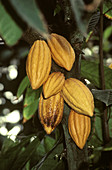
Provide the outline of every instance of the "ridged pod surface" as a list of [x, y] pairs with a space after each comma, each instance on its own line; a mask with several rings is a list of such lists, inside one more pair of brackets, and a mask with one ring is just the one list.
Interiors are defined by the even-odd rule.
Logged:
[[36, 89], [40, 87], [47, 79], [49, 75], [51, 68], [51, 53], [49, 48], [47, 44], [44, 40], [38, 40], [36, 41], [35, 41], [31, 48], [29, 53], [28, 56], [26, 63], [26, 72], [31, 84], [32, 88], [32, 89]]
[[60, 72], [52, 72], [54, 73], [50, 74], [47, 80], [43, 85], [43, 93], [45, 98], [51, 97], [51, 96], [56, 94], [61, 91], [64, 84], [65, 80], [64, 74]]
[[48, 45], [52, 53], [52, 57], [56, 63], [60, 66], [65, 68], [66, 70], [70, 71], [72, 67], [75, 60], [75, 53], [72, 47], [68, 41], [62, 36], [54, 33], [53, 32], [48, 40], [47, 38]]
[[62, 89], [62, 94], [64, 99], [69, 106], [74, 110], [79, 113], [84, 114], [88, 116], [93, 116], [94, 106], [94, 101], [93, 96], [91, 92], [82, 82], [77, 79], [73, 78], [70, 78], [66, 80], [65, 81], [64, 85]]
[[47, 134], [50, 134], [60, 122], [62, 120], [63, 114], [64, 103], [63, 96], [62, 98], [60, 91], [59, 93], [55, 95], [48, 98], [49, 99], [44, 99], [42, 94], [41, 94], [39, 102], [39, 118]]
[[73, 110], [71, 109], [68, 120], [68, 126], [69, 132], [72, 138], [76, 144], [80, 149], [83, 149], [84, 146], [90, 133], [91, 129], [91, 122], [90, 117], [77, 113]]

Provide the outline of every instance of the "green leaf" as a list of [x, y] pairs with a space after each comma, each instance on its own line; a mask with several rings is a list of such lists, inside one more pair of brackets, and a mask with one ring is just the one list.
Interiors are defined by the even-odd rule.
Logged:
[[48, 136], [45, 136], [44, 140], [44, 144], [45, 150], [46, 152], [50, 151], [53, 147], [55, 143], [55, 139], [52, 138]]
[[0, 34], [1, 36], [4, 40], [8, 46], [12, 46], [16, 44], [21, 37], [22, 36], [22, 32], [21, 28], [17, 26], [15, 22], [12, 18], [7, 12], [1, 2], [0, 3]]
[[103, 102], [107, 105], [105, 106], [108, 106], [112, 104], [112, 90], [98, 90], [92, 89], [92, 94], [93, 92], [94, 97], [102, 102]]
[[59, 144], [51, 153], [43, 163], [39, 169], [40, 170], [46, 170], [46, 166], [47, 168], [47, 170], [55, 169], [61, 162], [63, 165], [63, 161], [58, 159], [59, 158], [55, 159], [56, 155], [58, 156], [59, 154], [59, 157], [63, 150], [63, 144]]
[[55, 9], [54, 12], [54, 16], [60, 12], [61, 10], [61, 9], [60, 5], [57, 4]]
[[17, 157], [16, 161], [14, 161], [13, 166], [12, 164], [11, 170], [20, 169], [22, 169], [27, 162], [28, 160], [29, 162], [29, 160], [32, 156], [36, 149], [40, 143], [40, 141], [38, 137], [36, 137], [26, 148], [23, 152], [22, 151], [20, 155], [19, 153], [18, 159]]
[[110, 37], [111, 34], [112, 36], [112, 26], [110, 26], [106, 28], [103, 34], [103, 39], [106, 40]]
[[[107, 18], [112, 20], [112, 3], [108, 1], [104, 1], [103, 6], [103, 13]], [[109, 9], [110, 9], [110, 10], [109, 11]]]
[[[10, 147], [11, 146], [7, 147], [7, 148], [4, 153], [4, 148], [2, 148], [0, 155], [0, 168], [1, 170], [3, 166], [4, 167], [3, 170], [12, 169], [12, 164], [13, 166], [14, 162], [17, 158], [19, 154], [23, 149], [25, 145], [27, 145], [30, 139], [29, 136], [28, 138], [22, 141], [21, 143], [15, 142], [15, 144]], [[7, 141], [5, 144], [6, 146]]]
[[23, 20], [27, 22], [27, 24], [34, 28], [35, 29], [46, 38], [47, 36], [48, 31], [47, 28], [44, 18], [35, 1], [36, 0], [31, 1], [33, 0], [15, 0], [17, 1], [13, 0], [10, 0], [11, 3], [16, 10], [19, 15], [20, 15]]
[[[95, 62], [88, 61], [82, 60], [81, 63], [81, 76], [87, 79], [96, 86], [96, 87], [101, 88], [100, 82], [99, 69], [99, 64]], [[104, 69], [105, 83], [106, 89], [111, 89], [112, 87], [112, 80], [111, 82], [112, 78], [112, 70], [109, 68], [105, 66], [104, 65]]]
[[21, 82], [18, 88], [17, 93], [17, 98], [18, 98], [22, 95], [24, 91], [27, 87], [29, 84], [30, 86], [30, 83], [28, 77], [27, 76], [25, 77], [24, 78]]
[[109, 141], [110, 142], [105, 145], [103, 150], [106, 151], [112, 151], [112, 139]]
[[101, 117], [97, 116], [95, 118], [95, 132], [97, 136], [100, 140], [101, 141], [103, 141], [102, 134], [102, 128]]
[[42, 89], [40, 88], [36, 90], [32, 90], [34, 89], [28, 87], [25, 95], [24, 104], [25, 107], [29, 105], [35, 101], [35, 100], [39, 98], [40, 94]]
[[111, 109], [110, 117], [109, 118], [108, 122], [109, 130], [109, 134], [112, 139], [112, 106], [111, 108], [108, 109]]
[[29, 105], [25, 107], [24, 106], [23, 113], [23, 117], [27, 120], [29, 120], [34, 114], [38, 108], [39, 98], [37, 99], [32, 103]]

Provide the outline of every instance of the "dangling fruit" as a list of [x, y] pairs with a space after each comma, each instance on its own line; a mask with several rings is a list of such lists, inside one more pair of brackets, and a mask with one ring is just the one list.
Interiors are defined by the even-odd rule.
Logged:
[[53, 32], [48, 40], [47, 38], [48, 45], [52, 53], [52, 57], [56, 63], [60, 66], [65, 68], [66, 70], [70, 71], [72, 67], [75, 60], [75, 54], [74, 50], [70, 44], [64, 37], [54, 33]]
[[43, 93], [45, 98], [51, 97], [52, 96], [56, 94], [62, 90], [63, 85], [65, 81], [65, 78], [63, 73], [59, 72], [52, 72], [54, 73], [50, 74], [47, 80], [43, 85]]
[[91, 122], [90, 117], [77, 113], [73, 110], [71, 109], [68, 120], [68, 126], [69, 132], [72, 138], [76, 144], [80, 149], [83, 149], [84, 146], [90, 133], [91, 129]]
[[78, 79], [72, 78], [70, 78], [66, 80], [65, 81], [64, 85], [62, 89], [62, 94], [64, 99], [69, 106], [77, 112], [83, 114], [87, 115], [88, 116], [93, 116], [94, 104], [93, 96], [89, 89], [80, 81]]
[[47, 134], [50, 134], [60, 122], [62, 120], [63, 114], [64, 103], [63, 96], [62, 98], [60, 91], [59, 93], [46, 99], [44, 99], [42, 94], [41, 94], [39, 102], [39, 118]]
[[26, 64], [26, 72], [31, 84], [33, 90], [34, 89], [38, 89], [47, 79], [49, 75], [51, 68], [51, 53], [47, 44], [44, 40], [38, 40], [36, 41], [35, 41], [31, 48], [29, 53], [28, 56]]

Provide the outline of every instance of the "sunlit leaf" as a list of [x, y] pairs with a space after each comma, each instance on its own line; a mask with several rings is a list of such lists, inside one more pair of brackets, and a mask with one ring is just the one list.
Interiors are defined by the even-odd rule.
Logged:
[[27, 120], [31, 118], [34, 114], [38, 108], [39, 98], [37, 99], [32, 103], [29, 105], [25, 107], [24, 106], [23, 113], [23, 117]]
[[41, 92], [41, 88], [37, 89], [38, 90], [33, 90], [33, 89], [28, 87], [25, 95], [24, 103], [24, 107], [28, 106], [29, 105], [35, 101], [35, 100], [39, 98]]
[[102, 103], [103, 101], [106, 105], [107, 106], [111, 105], [112, 103], [112, 90], [97, 90], [93, 89], [92, 92], [95, 98], [101, 101]]
[[[99, 68], [99, 64], [95, 62], [88, 61], [82, 60], [81, 63], [81, 73], [82, 77], [86, 78], [87, 79], [97, 87], [99, 88], [101, 87], [100, 83]], [[109, 80], [112, 80], [112, 70], [105, 66], [104, 67], [105, 83], [106, 89], [112, 89], [112, 81]]]
[[14, 20], [12, 18], [7, 12], [1, 2], [0, 3], [0, 34], [1, 36], [5, 41], [8, 46], [12, 46], [16, 44], [21, 37], [22, 35], [22, 31], [20, 27], [18, 27]]
[[112, 3], [109, 1], [104, 1], [103, 6], [103, 13], [107, 18], [112, 20]]
[[47, 28], [44, 18], [35, 1], [36, 0], [31, 1], [33, 0], [10, 0], [11, 3], [16, 10], [19, 15], [20, 15], [23, 20], [27, 22], [27, 24], [34, 28], [35, 29], [46, 38], [47, 36], [48, 31]]
[[18, 88], [17, 93], [17, 98], [18, 98], [22, 95], [24, 91], [27, 87], [29, 84], [30, 86], [30, 83], [28, 77], [27, 76], [25, 77], [24, 78], [21, 82]]

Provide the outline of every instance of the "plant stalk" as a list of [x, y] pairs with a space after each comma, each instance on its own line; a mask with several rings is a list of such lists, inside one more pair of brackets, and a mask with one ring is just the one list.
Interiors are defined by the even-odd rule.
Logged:
[[[99, 63], [100, 61], [99, 65], [100, 81], [101, 85], [101, 89], [104, 90], [105, 90], [105, 85], [104, 70], [103, 55], [103, 2], [102, 0], [100, 7], [100, 34], [99, 49]], [[107, 108], [105, 104], [103, 104], [103, 113], [102, 120], [103, 136], [104, 144], [108, 143], [109, 141], [109, 133], [107, 114]]]

